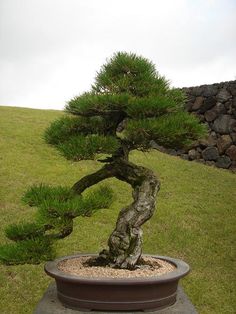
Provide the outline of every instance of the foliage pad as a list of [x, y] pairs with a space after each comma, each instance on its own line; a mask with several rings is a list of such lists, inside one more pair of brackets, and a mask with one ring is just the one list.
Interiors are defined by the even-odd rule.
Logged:
[[23, 264], [25, 263], [34, 264], [54, 258], [55, 254], [53, 247], [53, 241], [68, 236], [73, 230], [73, 219], [79, 216], [90, 216], [96, 211], [100, 209], [109, 207], [113, 200], [113, 194], [111, 189], [106, 186], [102, 186], [83, 196], [74, 194], [70, 188], [60, 186], [54, 187], [42, 185], [30, 187], [23, 197], [23, 201], [30, 206], [37, 206], [38, 210], [36, 214], [36, 218], [34, 223], [24, 223], [9, 225], [5, 231], [6, 236], [11, 240], [17, 242], [14, 244], [8, 244], [0, 247], [0, 261], [5, 264]]
[[131, 53], [118, 52], [102, 66], [98, 72], [91, 90], [73, 98], [67, 104], [65, 110], [70, 115], [52, 123], [45, 133], [45, 138], [47, 142], [53, 145], [68, 159], [76, 161], [84, 159], [94, 159], [100, 153], [115, 155], [125, 146], [130, 150], [137, 149], [147, 150], [151, 148], [150, 141], [154, 140], [157, 144], [169, 148], [179, 148], [187, 146], [206, 133], [205, 127], [201, 125], [196, 117], [184, 111], [184, 106], [186, 99], [185, 95], [180, 89], [172, 88], [167, 79], [159, 74], [152, 62], [145, 58]]

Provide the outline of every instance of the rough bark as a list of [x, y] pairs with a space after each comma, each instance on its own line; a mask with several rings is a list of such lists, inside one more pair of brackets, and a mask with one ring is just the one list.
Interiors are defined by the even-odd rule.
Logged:
[[80, 194], [87, 188], [109, 177], [115, 177], [131, 185], [133, 189], [133, 193], [132, 193], [134, 201], [129, 205], [121, 210], [117, 220], [116, 227], [109, 238], [108, 243], [109, 251], [104, 250], [100, 253], [99, 262], [107, 264], [112, 267], [121, 268], [134, 269], [142, 253], [142, 225], [151, 218], [154, 212], [155, 208], [156, 195], [160, 188], [160, 184], [154, 173], [150, 170], [140, 166], [138, 166], [128, 161], [127, 158], [116, 158], [111, 163], [106, 165], [95, 173], [84, 177], [73, 186], [73, 190], [77, 193]]
[[115, 166], [115, 177], [130, 184], [133, 188], [133, 203], [121, 210], [117, 221], [115, 229], [112, 233], [108, 241], [109, 251], [107, 252], [102, 252], [102, 255], [107, 257], [110, 262], [110, 266], [120, 268], [124, 268], [133, 269], [137, 263], [142, 253], [142, 231], [141, 226], [152, 217], [155, 209], [156, 196], [160, 186], [156, 176], [151, 170], [133, 164], [124, 160], [119, 160]]

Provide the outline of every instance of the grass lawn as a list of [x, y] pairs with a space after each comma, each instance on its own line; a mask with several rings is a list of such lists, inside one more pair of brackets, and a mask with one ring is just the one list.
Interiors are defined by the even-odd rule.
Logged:
[[[152, 168], [157, 174], [161, 181], [161, 189], [158, 196], [157, 209], [154, 217], [144, 225], [144, 252], [170, 256], [183, 259], [190, 264], [192, 271], [182, 282], [183, 287], [200, 314], [236, 313], [235, 280], [235, 247], [236, 221], [235, 217], [236, 203], [236, 175], [226, 170], [218, 169], [187, 161], [155, 151], [148, 153], [133, 152], [130, 157], [133, 162]], [[55, 149], [45, 144], [42, 138], [43, 132], [50, 122], [64, 113], [59, 111], [26, 109], [20, 108], [0, 107], [0, 161], [1, 165], [0, 178], [0, 240], [2, 244], [8, 241], [4, 235], [4, 228], [10, 223], [17, 223], [23, 220], [30, 221], [34, 218], [34, 209], [21, 204], [21, 197], [28, 186], [42, 182], [54, 185], [71, 185], [81, 177], [98, 169], [102, 165], [95, 161], [85, 161], [74, 163], [61, 157]], [[75, 226], [73, 234], [57, 243], [58, 257], [79, 252], [97, 252], [106, 246], [106, 241], [114, 226], [119, 209], [131, 200], [130, 189], [128, 185], [115, 179], [108, 179], [109, 184], [113, 187], [116, 198], [112, 208], [97, 212], [93, 217], [87, 218], [78, 217], [75, 221]], [[38, 265], [6, 266], [0, 265], [0, 314], [24, 314], [31, 313], [47, 287], [51, 279], [44, 274], [42, 263]]]

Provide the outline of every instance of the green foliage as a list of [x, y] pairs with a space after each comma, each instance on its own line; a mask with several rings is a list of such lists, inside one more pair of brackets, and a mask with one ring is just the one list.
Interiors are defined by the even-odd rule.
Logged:
[[119, 148], [119, 143], [118, 139], [112, 136], [106, 136], [95, 134], [86, 136], [80, 135], [70, 137], [68, 140], [62, 143], [57, 146], [58, 150], [68, 159], [73, 159], [71, 160], [77, 161], [85, 159], [94, 159], [96, 155], [100, 153], [111, 154], [115, 152]]
[[97, 154], [101, 153], [110, 154], [117, 150], [119, 146], [118, 139], [110, 135], [105, 135], [112, 129], [111, 120], [96, 116], [91, 118], [79, 117], [63, 117], [53, 122], [46, 131], [44, 136], [47, 143], [55, 145], [64, 157], [76, 161], [84, 159], [94, 159]]
[[[116, 154], [128, 145], [129, 150], [137, 149], [150, 149], [150, 139], [157, 139], [158, 143], [169, 148], [176, 148], [187, 144], [204, 133], [204, 128], [197, 119], [191, 118], [187, 112], [183, 113], [186, 96], [182, 90], [170, 87], [169, 81], [159, 74], [152, 62], [147, 59], [132, 53], [118, 52], [111, 57], [101, 68], [97, 74], [91, 90], [71, 99], [65, 107], [66, 112], [76, 116], [62, 119], [53, 123], [46, 132], [45, 137], [47, 142], [54, 145], [66, 158], [76, 161], [87, 159], [94, 159], [98, 153]], [[120, 130], [121, 124], [124, 129], [124, 134]], [[123, 123], [129, 118], [129, 123]], [[137, 135], [134, 128], [138, 128]]]
[[45, 223], [49, 222], [50, 217], [54, 220], [55, 218], [67, 216], [73, 216], [75, 217], [83, 214], [81, 209], [83, 200], [82, 201], [82, 196], [77, 196], [70, 199], [63, 201], [61, 201], [57, 199], [51, 199], [45, 200], [40, 204], [38, 213], [39, 215], [39, 219], [45, 218]]
[[156, 97], [152, 97], [134, 98], [130, 99], [129, 103], [125, 111], [127, 114], [129, 118], [138, 119], [146, 118], [151, 117], [157, 117], [168, 112], [179, 110], [178, 105], [175, 100], [170, 97], [166, 96], [158, 96]]
[[126, 107], [129, 97], [127, 93], [115, 94], [97, 94], [93, 92], [90, 93], [86, 92], [79, 96], [75, 97], [69, 101], [65, 108], [66, 111], [72, 114], [77, 115], [82, 115], [84, 114], [93, 116], [96, 115], [106, 114], [110, 112], [121, 110]]
[[[41, 185], [37, 186], [34, 186], [27, 191], [25, 195], [28, 195], [24, 199], [28, 204], [32, 205], [36, 205], [40, 208], [37, 213], [37, 225], [30, 224], [15, 226], [11, 228], [16, 229], [20, 230], [25, 229], [29, 231], [40, 226], [49, 224], [54, 226], [54, 222], [59, 218], [65, 218], [67, 217], [74, 218], [78, 216], [85, 216], [90, 215], [96, 210], [109, 207], [113, 201], [113, 192], [109, 187], [105, 186], [100, 186], [93, 191], [83, 196], [72, 193], [70, 189], [66, 187], [64, 188], [60, 186], [56, 187], [53, 187], [45, 185]], [[56, 221], [56, 226], [58, 223]]]
[[60, 186], [56, 187], [41, 184], [38, 186], [34, 185], [26, 192], [23, 198], [24, 202], [32, 206], [38, 206], [38, 210], [36, 214], [36, 223], [28, 223], [14, 224], [7, 227], [4, 234], [11, 240], [18, 242], [15, 244], [8, 244], [0, 247], [0, 261], [5, 264], [36, 263], [49, 259], [53, 256], [53, 240], [66, 237], [73, 231], [73, 219], [79, 216], [90, 216], [95, 212], [100, 209], [109, 207], [113, 201], [113, 192], [108, 186], [100, 186], [96, 189], [82, 196], [74, 193], [69, 188]]
[[20, 241], [14, 244], [8, 244], [0, 247], [0, 261], [6, 265], [10, 265], [25, 264], [25, 263], [32, 264], [37, 264], [41, 262], [53, 259], [55, 257], [55, 253], [53, 249], [51, 240], [47, 237], [38, 237], [38, 238]]
[[55, 224], [52, 222], [57, 220], [55, 218], [71, 217], [74, 218], [78, 216], [91, 216], [91, 214], [97, 210], [104, 208], [108, 208], [113, 201], [113, 192], [109, 187], [105, 186], [100, 186], [92, 192], [84, 196], [74, 194], [72, 197], [66, 200], [62, 201], [55, 198], [48, 199], [41, 202], [38, 213], [38, 221], [46, 223]]
[[62, 142], [63, 142], [77, 130], [81, 130], [81, 119], [77, 117], [77, 118], [72, 117], [68, 116], [64, 117], [64, 116], [59, 119], [58, 119], [51, 123], [50, 127], [47, 128], [44, 134], [44, 137], [47, 143], [52, 144], [58, 144]]
[[[166, 89], [164, 94], [154, 94], [150, 93], [148, 96], [142, 97], [133, 96], [127, 93], [115, 94], [105, 94], [85, 93], [70, 100], [65, 108], [67, 112], [76, 115], [90, 114], [91, 116], [102, 115], [122, 111], [127, 114], [130, 118], [153, 117], [158, 116], [167, 112], [183, 109], [183, 105], [185, 101], [185, 95], [181, 90], [175, 89]], [[86, 130], [92, 130], [92, 120], [87, 118]], [[81, 129], [77, 128], [78, 131], [86, 133]], [[64, 138], [59, 134], [58, 139]], [[68, 132], [65, 137], [72, 134]], [[98, 127], [102, 128], [102, 124]], [[95, 132], [98, 132], [97, 127]]]
[[107, 186], [103, 185], [88, 195], [84, 197], [83, 202], [83, 215], [86, 216], [90, 216], [96, 211], [103, 208], [109, 208], [112, 203], [114, 199], [113, 193], [111, 189]]
[[39, 184], [41, 185], [34, 185], [29, 188], [25, 193], [22, 198], [22, 201], [27, 204], [31, 206], [36, 206], [40, 205], [43, 201], [56, 200], [60, 202], [60, 201], [64, 201], [72, 197], [73, 193], [72, 194], [71, 188], [67, 187], [59, 186], [54, 187], [43, 184]]
[[175, 88], [170, 88], [172, 89], [168, 89], [168, 97], [172, 99], [177, 105], [178, 103], [179, 109], [183, 110], [184, 109], [184, 105], [187, 99], [186, 95], [181, 89]]
[[122, 52], [118, 52], [104, 65], [102, 67], [100, 71], [97, 75], [93, 89], [97, 93], [113, 93], [118, 94], [123, 93], [127, 93], [133, 96], [144, 97], [153, 94], [164, 93], [168, 89], [169, 85], [168, 81], [157, 72], [154, 64], [147, 59], [136, 55], [137, 54]]
[[33, 239], [44, 235], [45, 229], [42, 225], [39, 225], [35, 223], [23, 223], [19, 225], [15, 224], [9, 225], [5, 230], [5, 234], [7, 237], [8, 238], [14, 241], [20, 241], [28, 239]]
[[193, 141], [206, 134], [206, 128], [199, 124], [196, 117], [185, 112], [177, 112], [175, 113], [167, 114], [157, 118], [141, 120], [132, 120], [128, 121], [124, 134], [125, 134], [125, 138], [137, 145], [137, 146], [145, 149], [149, 147], [150, 140], [154, 140], [158, 144], [166, 147], [177, 148], [189, 145]]
[[57, 145], [64, 142], [68, 140], [69, 137], [77, 135], [97, 134], [105, 135], [112, 126], [110, 120], [102, 117], [96, 116], [94, 117], [64, 116], [59, 119], [55, 120], [46, 130], [44, 134], [45, 139], [48, 144]]

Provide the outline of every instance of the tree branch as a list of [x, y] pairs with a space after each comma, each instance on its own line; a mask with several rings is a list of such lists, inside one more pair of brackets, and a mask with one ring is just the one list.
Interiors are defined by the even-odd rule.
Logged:
[[86, 176], [82, 178], [77, 182], [73, 185], [72, 189], [75, 193], [80, 194], [86, 189], [98, 183], [103, 180], [114, 176], [112, 164], [106, 164], [106, 165], [96, 172], [92, 174]]

